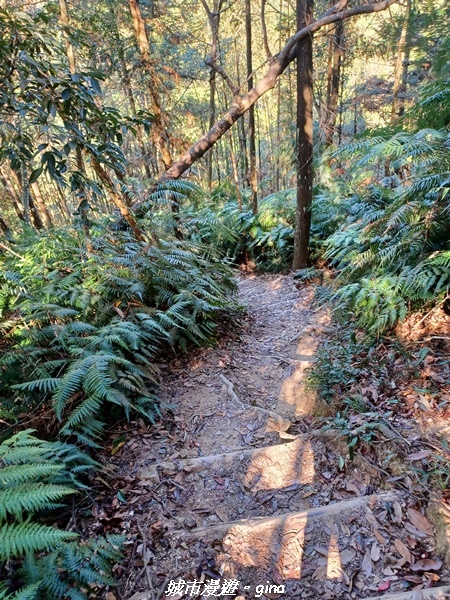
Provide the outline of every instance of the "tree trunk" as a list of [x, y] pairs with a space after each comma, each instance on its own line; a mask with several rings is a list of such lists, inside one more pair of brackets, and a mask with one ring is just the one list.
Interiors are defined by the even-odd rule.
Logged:
[[[323, 27], [342, 19], [346, 19], [356, 16], [383, 11], [399, 0], [384, 0], [371, 4], [367, 4], [347, 9], [341, 9], [347, 4], [346, 0], [340, 0], [336, 5], [315, 22], [299, 31], [290, 38], [278, 55], [270, 65], [266, 73], [247, 94], [240, 96], [235, 95], [228, 111], [205, 135], [196, 142], [159, 178], [158, 183], [178, 178], [191, 167], [193, 163], [202, 158], [207, 151], [214, 146], [217, 142], [246, 112], [263, 95], [275, 87], [278, 78], [286, 69], [289, 64], [295, 59], [297, 51], [296, 47], [298, 42], [306, 37], [311, 35]], [[133, 206], [133, 210], [138, 210], [141, 202], [137, 201]]]
[[[136, 118], [137, 112], [136, 105], [131, 84], [131, 79], [129, 71], [126, 64], [125, 56], [122, 38], [121, 38], [117, 21], [117, 13], [115, 19], [115, 35], [117, 46], [117, 51], [120, 65], [122, 84], [129, 103], [132, 116]], [[147, 152], [144, 141], [142, 129], [142, 126], [138, 125], [136, 131], [136, 135], [143, 165], [145, 174], [149, 179], [152, 175], [151, 171], [147, 160]]]
[[334, 34], [330, 40], [330, 60], [328, 65], [327, 82], [327, 98], [325, 116], [325, 147], [330, 147], [333, 143], [333, 139], [335, 131], [337, 118], [337, 111], [339, 99], [341, 64], [344, 55], [343, 40], [344, 25], [342, 21], [337, 21]]
[[64, 29], [64, 35], [66, 42], [66, 52], [69, 64], [70, 71], [73, 75], [76, 71], [76, 65], [74, 49], [69, 36], [69, 29], [70, 25], [68, 7], [67, 0], [59, 0], [60, 10], [60, 20], [62, 25]]
[[165, 169], [169, 169], [172, 164], [172, 158], [170, 148], [169, 137], [166, 131], [166, 116], [161, 106], [158, 90], [160, 82], [153, 64], [150, 57], [150, 47], [144, 20], [141, 11], [139, 0], [129, 0], [129, 4], [136, 38], [138, 44], [143, 67], [149, 78], [149, 92], [151, 104], [150, 109], [154, 118], [154, 122], [152, 126], [152, 131], [153, 143], [160, 153]]
[[396, 64], [394, 73], [393, 96], [393, 101], [390, 121], [392, 125], [402, 116], [404, 112], [404, 94], [406, 90], [409, 54], [410, 48], [409, 39], [409, 35], [411, 11], [411, 6], [412, 0], [407, 0], [404, 20], [398, 45], [398, 50]]
[[[209, 83], [210, 98], [209, 105], [209, 129], [214, 125], [216, 116], [215, 115], [215, 101], [216, 79], [216, 74], [213, 68], [210, 70]], [[207, 156], [207, 172], [208, 188], [211, 192], [212, 187], [213, 175], [213, 153], [209, 152]]]
[[92, 166], [95, 172], [109, 193], [114, 203], [119, 210], [121, 215], [129, 225], [138, 241], [145, 241], [145, 238], [130, 210], [117, 191], [115, 186], [107, 171], [103, 167], [94, 157], [91, 157]]
[[[294, 241], [294, 252], [293, 269], [306, 268], [309, 258], [309, 244], [311, 220], [311, 213], [313, 178], [312, 162], [313, 158], [313, 54], [312, 35], [304, 37], [298, 44], [297, 49], [297, 182], [297, 202], [296, 223]], [[313, 0], [297, 0], [297, 29], [300, 30], [313, 22]]]
[[30, 186], [34, 196], [34, 200], [37, 207], [45, 228], [50, 230], [53, 226], [51, 216], [45, 203], [40, 190], [38, 183], [36, 181], [32, 183], [31, 182]]
[[233, 178], [236, 190], [236, 195], [238, 202], [238, 206], [241, 211], [242, 209], [242, 198], [239, 183], [239, 178], [237, 165], [236, 156], [234, 151], [234, 147], [233, 138], [230, 131], [230, 155], [232, 168]]
[[[240, 118], [238, 126], [238, 131], [239, 145], [241, 158], [242, 176], [242, 181], [247, 177], [248, 169], [247, 144], [245, 128], [245, 120]], [[236, 81], [240, 90], [241, 84], [239, 64], [239, 53], [238, 53], [236, 40], [234, 41], [235, 57]]]
[[15, 189], [12, 183], [4, 172], [0, 169], [0, 181], [9, 195], [15, 212], [19, 220], [26, 222], [25, 221], [23, 207], [20, 198]]
[[[256, 214], [258, 209], [257, 192], [257, 179], [256, 156], [255, 129], [255, 120], [254, 103], [249, 108], [248, 134], [249, 148], [249, 178], [251, 190], [251, 206], [253, 214]], [[245, 18], [246, 40], [246, 56], [248, 87], [249, 93], [253, 89], [252, 46], [252, 35], [251, 12], [251, 0], [245, 0]]]

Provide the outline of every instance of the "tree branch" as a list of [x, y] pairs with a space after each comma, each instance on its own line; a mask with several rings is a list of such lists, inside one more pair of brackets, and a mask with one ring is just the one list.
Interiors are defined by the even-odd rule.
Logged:
[[[208, 151], [261, 96], [273, 89], [279, 76], [283, 73], [295, 57], [295, 48], [298, 42], [303, 38], [314, 33], [325, 26], [338, 21], [356, 16], [380, 12], [386, 9], [399, 0], [384, 0], [370, 4], [359, 6], [345, 10], [348, 0], [341, 0], [320, 18], [311, 24], [301, 29], [292, 36], [271, 63], [265, 76], [245, 95], [234, 97], [228, 112], [200, 139], [195, 143], [160, 177], [159, 182], [171, 179], [177, 179]], [[140, 203], [136, 203], [132, 208], [137, 209]]]
[[266, 0], [261, 0], [261, 11], [260, 15], [261, 19], [261, 24], [263, 39], [263, 43], [267, 58], [271, 61], [273, 57], [272, 53], [271, 53], [268, 41], [267, 31], [265, 17], [265, 10]]

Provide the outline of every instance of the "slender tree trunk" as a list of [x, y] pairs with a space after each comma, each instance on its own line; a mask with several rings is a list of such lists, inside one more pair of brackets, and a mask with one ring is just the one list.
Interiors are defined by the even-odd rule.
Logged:
[[64, 29], [64, 35], [66, 42], [66, 52], [69, 64], [70, 72], [75, 75], [76, 69], [76, 65], [75, 54], [73, 46], [70, 40], [69, 31], [70, 24], [67, 0], [59, 0], [60, 10], [60, 20], [62, 25]]
[[92, 166], [95, 172], [109, 193], [114, 203], [119, 210], [121, 215], [129, 225], [138, 241], [145, 241], [145, 238], [129, 208], [117, 191], [114, 183], [108, 173], [98, 161], [93, 157], [91, 157]]
[[12, 183], [4, 172], [0, 169], [0, 181], [9, 195], [15, 212], [20, 221], [25, 221], [24, 213], [22, 204], [20, 198], [15, 189]]
[[[242, 180], [246, 179], [248, 171], [247, 143], [246, 137], [245, 126], [245, 119], [240, 119], [238, 125], [238, 132], [240, 152], [241, 156], [242, 174]], [[237, 48], [237, 43], [235, 39], [234, 43], [235, 53], [235, 60], [236, 78], [237, 84], [240, 89], [241, 83], [239, 63], [239, 54]]]
[[169, 169], [172, 164], [172, 157], [170, 149], [170, 141], [167, 132], [167, 121], [166, 116], [161, 106], [158, 90], [160, 82], [150, 56], [150, 46], [145, 25], [140, 6], [139, 0], [129, 0], [129, 5], [133, 23], [136, 39], [138, 43], [142, 64], [149, 78], [149, 93], [151, 104], [150, 109], [154, 117], [154, 122], [152, 128], [152, 133], [154, 145], [159, 151], [165, 168]]
[[402, 116], [404, 112], [404, 94], [406, 90], [409, 54], [410, 51], [409, 36], [412, 0], [406, 0], [406, 8], [404, 20], [398, 45], [397, 57], [394, 74], [393, 95], [393, 101], [390, 121], [393, 125], [401, 115]]
[[[297, 204], [293, 268], [297, 269], [304, 268], [308, 265], [313, 179], [312, 163], [313, 159], [313, 53], [312, 36], [306, 36], [297, 44], [297, 186]], [[299, 30], [313, 22], [313, 0], [297, 0], [297, 29]]]
[[337, 120], [337, 112], [339, 100], [341, 65], [344, 54], [343, 41], [344, 25], [343, 21], [337, 21], [334, 34], [330, 40], [331, 60], [329, 61], [327, 79], [327, 98], [325, 116], [325, 147], [332, 146]]
[[[247, 94], [240, 96], [234, 96], [230, 107], [220, 120], [216, 122], [212, 128], [196, 142], [159, 178], [159, 182], [178, 178], [198, 160], [204, 156], [233, 125], [237, 121], [257, 102], [260, 97], [275, 87], [278, 78], [295, 58], [297, 53], [297, 43], [324, 27], [340, 20], [362, 15], [383, 11], [399, 0], [383, 0], [370, 4], [365, 4], [346, 9], [347, 0], [339, 0], [339, 2], [315, 22], [297, 32], [290, 38], [277, 56], [271, 63], [266, 73]], [[132, 210], [138, 210], [141, 204], [140, 200], [133, 205]]]
[[[251, 191], [251, 206], [253, 214], [256, 214], [258, 209], [257, 192], [257, 186], [256, 147], [255, 136], [256, 138], [255, 125], [255, 119], [254, 104], [249, 109], [248, 133], [249, 149], [249, 176]], [[251, 12], [251, 0], [245, 0], [245, 18], [246, 40], [246, 57], [248, 85], [248, 91], [252, 90], [253, 86], [252, 49], [252, 35]]]
[[30, 186], [34, 196], [34, 201], [37, 207], [45, 228], [49, 229], [53, 227], [53, 223], [50, 214], [42, 196], [38, 183], [36, 181], [32, 183], [31, 182]]
[[234, 147], [233, 138], [230, 131], [230, 155], [232, 167], [233, 179], [236, 190], [236, 195], [238, 202], [239, 209], [242, 210], [242, 199], [239, 182], [239, 178], [237, 165], [236, 156], [234, 151]]
[[[210, 94], [209, 109], [209, 129], [214, 125], [216, 116], [215, 105], [216, 83], [216, 74], [214, 70], [215, 69], [211, 69], [209, 79], [209, 90]], [[213, 174], [213, 152], [209, 152], [207, 156], [207, 171], [208, 189], [211, 190], [212, 188]]]
[[[117, 51], [120, 65], [122, 84], [129, 103], [131, 113], [134, 118], [137, 114], [136, 104], [131, 85], [131, 79], [129, 71], [126, 64], [123, 41], [120, 35], [119, 28], [117, 21], [117, 13], [115, 16], [115, 35], [117, 46]], [[143, 137], [142, 126], [138, 125], [136, 130], [137, 134], [136, 136], [141, 155], [145, 174], [149, 179], [152, 175], [147, 159], [147, 152]]]

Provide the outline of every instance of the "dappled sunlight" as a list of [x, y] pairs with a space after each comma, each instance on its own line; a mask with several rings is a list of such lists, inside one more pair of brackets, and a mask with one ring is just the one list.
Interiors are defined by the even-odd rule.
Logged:
[[282, 288], [282, 280], [283, 279], [279, 278], [274, 281], [270, 283], [270, 290], [274, 292], [277, 291]]
[[312, 391], [306, 389], [305, 378], [305, 371], [310, 366], [309, 362], [298, 361], [291, 376], [284, 380], [282, 385], [277, 408], [277, 412], [286, 412], [286, 407], [295, 415], [312, 415], [316, 406], [316, 394]]
[[254, 492], [261, 490], [282, 489], [296, 484], [305, 485], [313, 483], [315, 474], [314, 457], [311, 441], [299, 439], [291, 443], [270, 447], [260, 452], [251, 460], [242, 482]]
[[329, 545], [327, 559], [327, 569], [326, 573], [327, 579], [342, 579], [342, 563], [339, 550], [338, 538], [336, 534], [338, 532], [332, 532]]

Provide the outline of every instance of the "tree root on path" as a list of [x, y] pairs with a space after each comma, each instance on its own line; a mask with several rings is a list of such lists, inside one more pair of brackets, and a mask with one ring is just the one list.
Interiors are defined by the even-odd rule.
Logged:
[[238, 397], [235, 392], [233, 383], [228, 380], [224, 375], [220, 374], [219, 376], [222, 381], [225, 385], [227, 389], [227, 392], [231, 399], [234, 401], [245, 411], [253, 409], [263, 413], [269, 416], [275, 420], [277, 426], [277, 430], [283, 432], [287, 431], [291, 425], [291, 422], [283, 417], [277, 413], [255, 405], [249, 405], [242, 402]]

